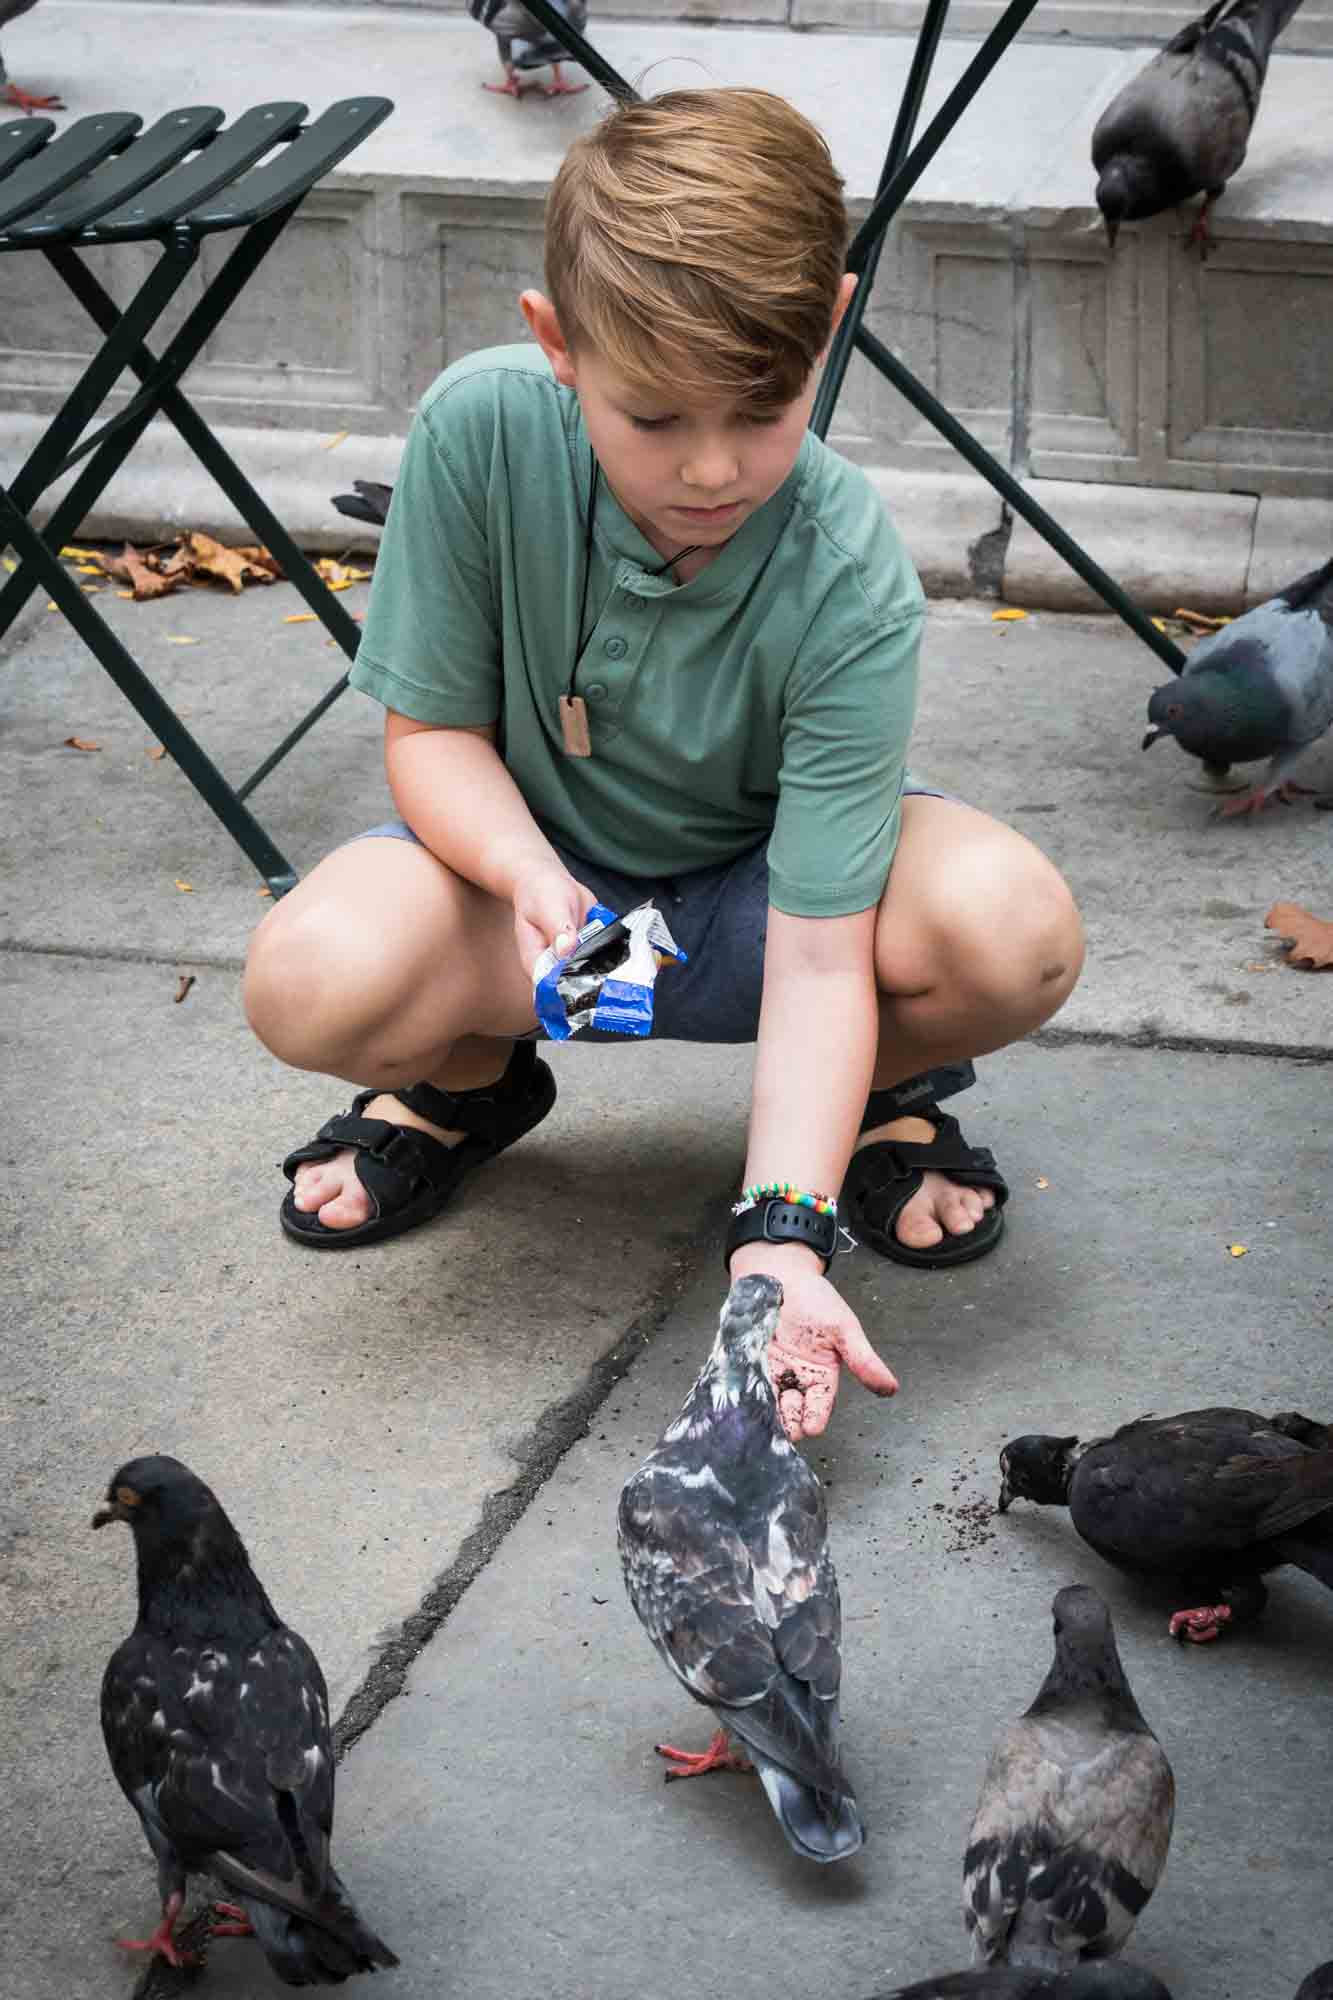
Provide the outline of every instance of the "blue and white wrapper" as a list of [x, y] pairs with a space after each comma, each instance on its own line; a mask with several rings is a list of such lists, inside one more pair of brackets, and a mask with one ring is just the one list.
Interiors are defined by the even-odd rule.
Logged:
[[643, 1037], [650, 1035], [653, 1018], [653, 987], [663, 959], [684, 963], [687, 955], [678, 948], [656, 906], [649, 901], [621, 917], [605, 906], [594, 903], [571, 951], [562, 959], [549, 947], [534, 965], [534, 1002], [537, 1018], [552, 1041], [563, 1041], [586, 1029]]

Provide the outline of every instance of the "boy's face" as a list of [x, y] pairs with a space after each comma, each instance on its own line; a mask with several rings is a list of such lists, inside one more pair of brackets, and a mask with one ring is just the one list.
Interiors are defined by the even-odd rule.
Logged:
[[596, 353], [571, 353], [564, 345], [550, 304], [541, 294], [525, 293], [521, 304], [559, 379], [577, 390], [590, 443], [616, 498], [652, 546], [667, 557], [691, 544], [706, 549], [720, 547], [779, 489], [794, 466], [807, 428], [817, 387], [816, 369], [794, 402], [756, 416], [725, 398], [687, 396], [666, 385], [651, 392], [630, 383]]

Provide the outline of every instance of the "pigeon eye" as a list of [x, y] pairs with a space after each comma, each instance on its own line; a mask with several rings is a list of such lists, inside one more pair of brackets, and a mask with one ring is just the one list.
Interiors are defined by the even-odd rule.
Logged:
[[140, 1494], [133, 1488], [126, 1485], [117, 1487], [115, 1496], [118, 1503], [131, 1508], [140, 1504]]
[[1169, 720], [1175, 720], [1180, 719], [1184, 712], [1181, 704], [1170, 704], [1166, 710], [1166, 715]]

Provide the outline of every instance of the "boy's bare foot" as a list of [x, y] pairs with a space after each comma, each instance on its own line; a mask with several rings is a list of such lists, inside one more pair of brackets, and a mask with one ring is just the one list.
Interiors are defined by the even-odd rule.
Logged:
[[[969, 1235], [996, 1199], [992, 1190], [964, 1187], [950, 1181], [940, 1172], [926, 1170], [921, 1188], [907, 1201], [897, 1217], [894, 1234], [907, 1248], [928, 1249], [942, 1241], [946, 1235]], [[859, 1135], [854, 1151], [885, 1139], [927, 1145], [935, 1139], [936, 1127], [927, 1119], [908, 1115], [894, 1118]]]
[[[331, 1229], [353, 1228], [370, 1219], [373, 1204], [355, 1169], [355, 1151], [349, 1148], [327, 1161], [306, 1163], [297, 1168], [294, 1182], [293, 1205], [304, 1213], [316, 1213], [320, 1223]], [[384, 1093], [370, 1099], [363, 1116], [381, 1119], [398, 1126], [414, 1127], [447, 1145], [456, 1144], [466, 1135], [436, 1126], [401, 1102], [393, 1093]], [[481, 1078], [479, 1084], [497, 1079]]]

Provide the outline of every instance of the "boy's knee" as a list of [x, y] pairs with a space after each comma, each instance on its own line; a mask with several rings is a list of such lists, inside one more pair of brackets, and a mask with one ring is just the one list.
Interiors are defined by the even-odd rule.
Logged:
[[279, 1059], [300, 1067], [320, 1067], [316, 1052], [329, 1042], [339, 1016], [344, 1020], [355, 1010], [357, 978], [339, 926], [330, 922], [319, 908], [279, 905], [260, 923], [250, 942], [243, 982], [243, 1002], [248, 1022], [258, 1038]]

